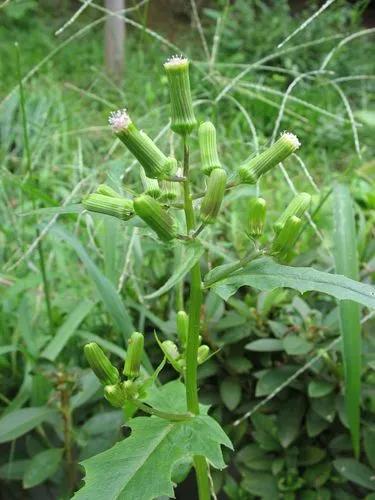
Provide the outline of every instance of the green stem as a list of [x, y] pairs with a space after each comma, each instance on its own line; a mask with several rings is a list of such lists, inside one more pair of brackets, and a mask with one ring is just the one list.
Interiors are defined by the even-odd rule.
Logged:
[[[188, 335], [186, 349], [186, 378], [185, 376], [186, 389], [187, 407], [189, 411], [197, 415], [199, 414], [199, 406], [197, 376], [197, 353], [199, 345], [200, 319], [200, 314], [202, 302], [201, 269], [198, 261], [191, 270], [190, 298], [189, 299], [189, 322]], [[186, 221], [187, 235], [195, 226], [195, 218], [189, 182], [189, 152], [185, 137], [184, 137], [184, 158], [183, 167], [185, 180], [183, 184], [184, 190], [184, 208]], [[205, 457], [201, 456], [194, 456], [194, 463], [198, 486], [199, 500], [209, 500], [211, 496], [208, 474], [208, 466]]]
[[138, 408], [144, 412], [158, 417], [164, 419], [177, 422], [180, 421], [185, 421], [193, 417], [192, 413], [179, 414], [175, 414], [161, 411], [151, 407], [137, 400], [132, 400], [132, 402]]

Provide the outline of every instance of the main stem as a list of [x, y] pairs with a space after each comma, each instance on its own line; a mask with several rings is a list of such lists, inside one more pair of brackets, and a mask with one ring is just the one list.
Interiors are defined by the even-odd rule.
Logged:
[[[194, 414], [199, 415], [199, 406], [197, 376], [197, 353], [199, 345], [200, 319], [200, 314], [202, 302], [201, 269], [198, 261], [191, 270], [190, 298], [189, 299], [189, 322], [188, 335], [186, 349], [186, 378], [185, 376], [187, 405], [188, 410]], [[184, 137], [184, 157], [183, 166], [185, 181], [183, 182], [184, 196], [184, 207], [186, 222], [187, 234], [195, 228], [195, 218], [189, 182], [189, 150], [186, 141]], [[194, 463], [198, 486], [199, 500], [209, 500], [211, 496], [210, 489], [208, 465], [204, 456], [194, 456]]]

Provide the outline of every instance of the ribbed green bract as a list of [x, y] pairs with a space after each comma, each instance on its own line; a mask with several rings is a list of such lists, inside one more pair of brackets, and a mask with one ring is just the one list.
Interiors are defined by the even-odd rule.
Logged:
[[188, 323], [189, 321], [187, 313], [182, 310], [177, 312], [176, 319], [177, 334], [181, 344], [183, 346], [186, 344], [188, 332]]
[[276, 233], [280, 231], [289, 217], [294, 216], [301, 218], [310, 205], [311, 200], [311, 196], [307, 193], [302, 192], [296, 195], [292, 200], [287, 207], [282, 213], [273, 226]]
[[141, 181], [144, 191], [144, 193], [156, 199], [160, 198], [161, 190], [158, 181], [154, 179], [147, 177], [144, 169], [141, 165], [140, 170], [140, 175]]
[[134, 214], [133, 202], [131, 200], [119, 197], [110, 196], [96, 193], [92, 193], [85, 197], [82, 204], [86, 210], [112, 216], [124, 220], [129, 220]]
[[[180, 198], [181, 194], [181, 187], [179, 182], [175, 182], [170, 180], [161, 180], [159, 184], [161, 190], [160, 201], [163, 203], [167, 203], [172, 202]], [[171, 170], [173, 173], [177, 173], [177, 162], [174, 158], [170, 158], [171, 164], [172, 165]]]
[[266, 217], [266, 202], [263, 198], [255, 197], [250, 200], [248, 208], [248, 226], [247, 231], [249, 235], [253, 238], [257, 238], [262, 235]]
[[138, 376], [140, 372], [141, 362], [143, 354], [144, 342], [144, 337], [142, 333], [138, 332], [134, 332], [129, 340], [128, 344], [128, 348], [126, 356], [124, 368], [123, 372], [125, 376], [129, 378], [133, 378]]
[[88, 363], [95, 374], [100, 381], [104, 385], [109, 385], [116, 384], [119, 380], [119, 373], [116, 367], [112, 365], [110, 361], [99, 346], [95, 342], [84, 345], [84, 353]]
[[174, 56], [167, 61], [164, 65], [168, 79], [171, 105], [171, 128], [175, 133], [186, 136], [193, 130], [197, 123], [194, 113], [190, 87], [189, 72], [189, 63], [188, 59], [182, 57]]
[[238, 178], [241, 183], [255, 184], [260, 177], [267, 172], [283, 161], [295, 151], [299, 148], [300, 144], [297, 137], [290, 133], [283, 133], [279, 139], [275, 143], [262, 153], [251, 159], [243, 163], [239, 168], [237, 172]]
[[145, 132], [138, 130], [134, 123], [130, 122], [127, 126], [115, 132], [118, 138], [122, 141], [143, 167], [148, 178], [161, 179], [169, 176], [171, 165], [169, 160], [153, 141]]
[[276, 236], [272, 244], [272, 253], [282, 256], [288, 253], [288, 251], [292, 249], [299, 235], [300, 230], [302, 225], [301, 219], [295, 216], [289, 217], [280, 231]]
[[105, 184], [102, 184], [97, 187], [96, 192], [98, 194], [100, 194], [108, 196], [117, 198], [121, 198], [121, 195], [114, 190], [114, 189], [109, 186]]
[[177, 234], [177, 227], [176, 222], [170, 214], [154, 199], [147, 195], [141, 195], [134, 200], [134, 209], [138, 216], [143, 219], [150, 228], [154, 230], [160, 239], [167, 242], [175, 238]]
[[205, 175], [210, 175], [211, 171], [215, 168], [221, 168], [221, 163], [218, 156], [216, 136], [216, 131], [215, 126], [210, 122], [208, 121], [201, 124], [198, 131], [199, 138], [199, 142], [201, 158], [201, 164], [202, 170]]
[[213, 223], [216, 219], [220, 209], [222, 201], [224, 196], [227, 178], [226, 172], [220, 168], [215, 168], [211, 173], [208, 181], [207, 190], [202, 202], [200, 212], [200, 216], [202, 221], [207, 224]]

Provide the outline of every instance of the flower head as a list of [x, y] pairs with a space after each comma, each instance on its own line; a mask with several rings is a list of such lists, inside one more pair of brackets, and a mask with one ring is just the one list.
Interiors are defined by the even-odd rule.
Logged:
[[108, 120], [109, 124], [115, 134], [122, 130], [127, 129], [132, 122], [131, 118], [128, 114], [126, 109], [121, 109], [111, 113]]

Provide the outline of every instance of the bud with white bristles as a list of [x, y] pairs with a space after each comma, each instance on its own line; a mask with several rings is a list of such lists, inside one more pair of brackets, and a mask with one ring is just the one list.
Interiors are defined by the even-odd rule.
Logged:
[[253, 158], [243, 163], [239, 168], [237, 172], [238, 178], [241, 183], [255, 184], [260, 177], [267, 172], [283, 161], [293, 153], [300, 147], [300, 143], [297, 137], [293, 134], [285, 131], [276, 142], [265, 151]]

